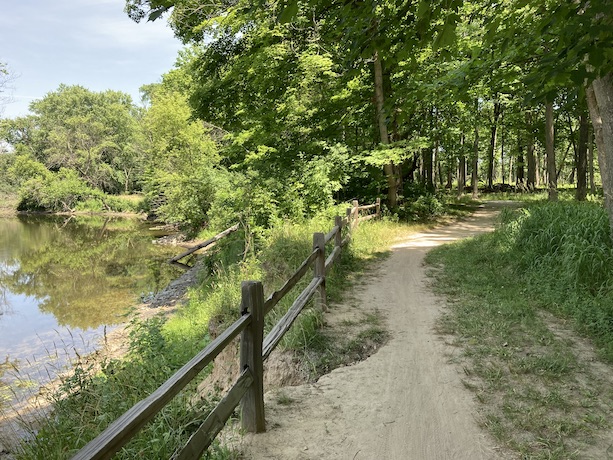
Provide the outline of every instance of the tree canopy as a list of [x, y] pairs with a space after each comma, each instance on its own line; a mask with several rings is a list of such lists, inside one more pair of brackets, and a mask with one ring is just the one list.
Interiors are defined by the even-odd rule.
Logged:
[[[15, 148], [12, 180], [19, 185], [30, 179], [29, 190], [49, 191], [57, 176], [73, 184], [73, 193], [97, 200], [86, 188], [108, 194], [144, 192], [148, 208], [166, 220], [198, 228], [220, 218], [221, 200], [232, 205], [225, 212], [255, 216], [261, 224], [275, 217], [296, 217], [313, 213], [335, 202], [387, 193], [389, 206], [395, 207], [399, 200], [454, 187], [463, 194], [470, 176], [473, 192], [507, 186], [528, 190], [547, 185], [553, 193], [559, 183], [577, 184], [580, 199], [602, 179], [606, 204], [613, 217], [613, 158], [613, 121], [609, 105], [613, 65], [613, 9], [610, 0], [569, 2], [462, 0], [379, 2], [354, 2], [313, 0], [270, 2], [240, 0], [207, 4], [193, 0], [126, 0], [126, 13], [136, 21], [166, 19], [185, 46], [175, 66], [158, 83], [142, 86], [146, 107], [136, 108], [127, 95], [112, 91], [95, 93], [78, 86], [62, 86], [31, 105], [32, 116], [1, 122], [2, 137]], [[39, 201], [31, 191], [23, 194], [32, 203]], [[244, 207], [265, 207], [244, 213]], [[588, 160], [595, 151], [599, 163]]]

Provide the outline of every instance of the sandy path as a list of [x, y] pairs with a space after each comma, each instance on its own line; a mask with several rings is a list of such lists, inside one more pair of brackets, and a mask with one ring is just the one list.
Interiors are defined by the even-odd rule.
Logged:
[[486, 433], [479, 428], [475, 419], [476, 409], [472, 394], [462, 386], [459, 368], [449, 363], [451, 355], [458, 352], [434, 332], [435, 321], [441, 313], [441, 300], [429, 291], [422, 262], [425, 254], [431, 247], [492, 229], [498, 204], [489, 204], [465, 221], [412, 236], [393, 248], [393, 253], [358, 290], [357, 295], [362, 308], [378, 308], [386, 316], [391, 335], [390, 341], [371, 357], [357, 364], [337, 369], [312, 384], [283, 388], [283, 395], [291, 399], [291, 403], [280, 404], [275, 394], [268, 394], [266, 400], [267, 433], [246, 436], [243, 447], [246, 459], [364, 459], [368, 460], [495, 459], [505, 457]]

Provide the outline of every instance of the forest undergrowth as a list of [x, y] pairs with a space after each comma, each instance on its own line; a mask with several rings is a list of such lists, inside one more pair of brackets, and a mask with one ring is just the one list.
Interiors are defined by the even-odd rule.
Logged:
[[612, 368], [613, 352], [613, 250], [607, 217], [600, 203], [560, 201], [555, 203], [533, 202], [517, 210], [502, 211], [500, 226], [495, 232], [433, 250], [427, 257], [436, 290], [450, 298], [448, 311], [438, 324], [439, 330], [455, 346], [461, 347], [463, 352], [458, 360], [464, 371], [464, 382], [481, 404], [481, 423], [501, 442], [518, 452], [522, 458], [548, 459], [602, 458], [611, 443], [609, 431], [613, 414]]

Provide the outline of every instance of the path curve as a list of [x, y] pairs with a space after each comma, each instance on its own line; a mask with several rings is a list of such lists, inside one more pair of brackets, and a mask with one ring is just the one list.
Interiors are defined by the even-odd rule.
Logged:
[[378, 460], [418, 460], [449, 459], [484, 460], [506, 458], [490, 436], [479, 427], [475, 418], [477, 412], [473, 394], [463, 387], [458, 367], [450, 363], [451, 356], [460, 352], [446, 343], [434, 330], [436, 320], [442, 314], [442, 301], [429, 290], [422, 262], [427, 251], [438, 245], [492, 230], [498, 210], [504, 203], [489, 203], [465, 220], [411, 236], [393, 247], [392, 255], [375, 270], [358, 292], [361, 308], [378, 308], [386, 318], [391, 335], [390, 341], [371, 357], [357, 364], [337, 369], [319, 379], [316, 383], [284, 388], [285, 404], [280, 404], [273, 394], [267, 394], [266, 403], [267, 433], [245, 436], [242, 448], [245, 459], [312, 460], [319, 459]]

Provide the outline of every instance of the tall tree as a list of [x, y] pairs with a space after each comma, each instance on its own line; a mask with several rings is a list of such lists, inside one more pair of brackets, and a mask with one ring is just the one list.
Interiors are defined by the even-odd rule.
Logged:
[[579, 138], [577, 152], [577, 179], [576, 198], [579, 202], [585, 200], [587, 195], [587, 177], [588, 153], [589, 120], [585, 109], [582, 109], [580, 115]]
[[557, 182], [557, 176], [555, 150], [554, 139], [554, 124], [553, 101], [547, 101], [545, 107], [545, 134], [546, 156], [547, 167], [548, 187], [548, 196], [550, 201], [555, 201], [558, 199]]

